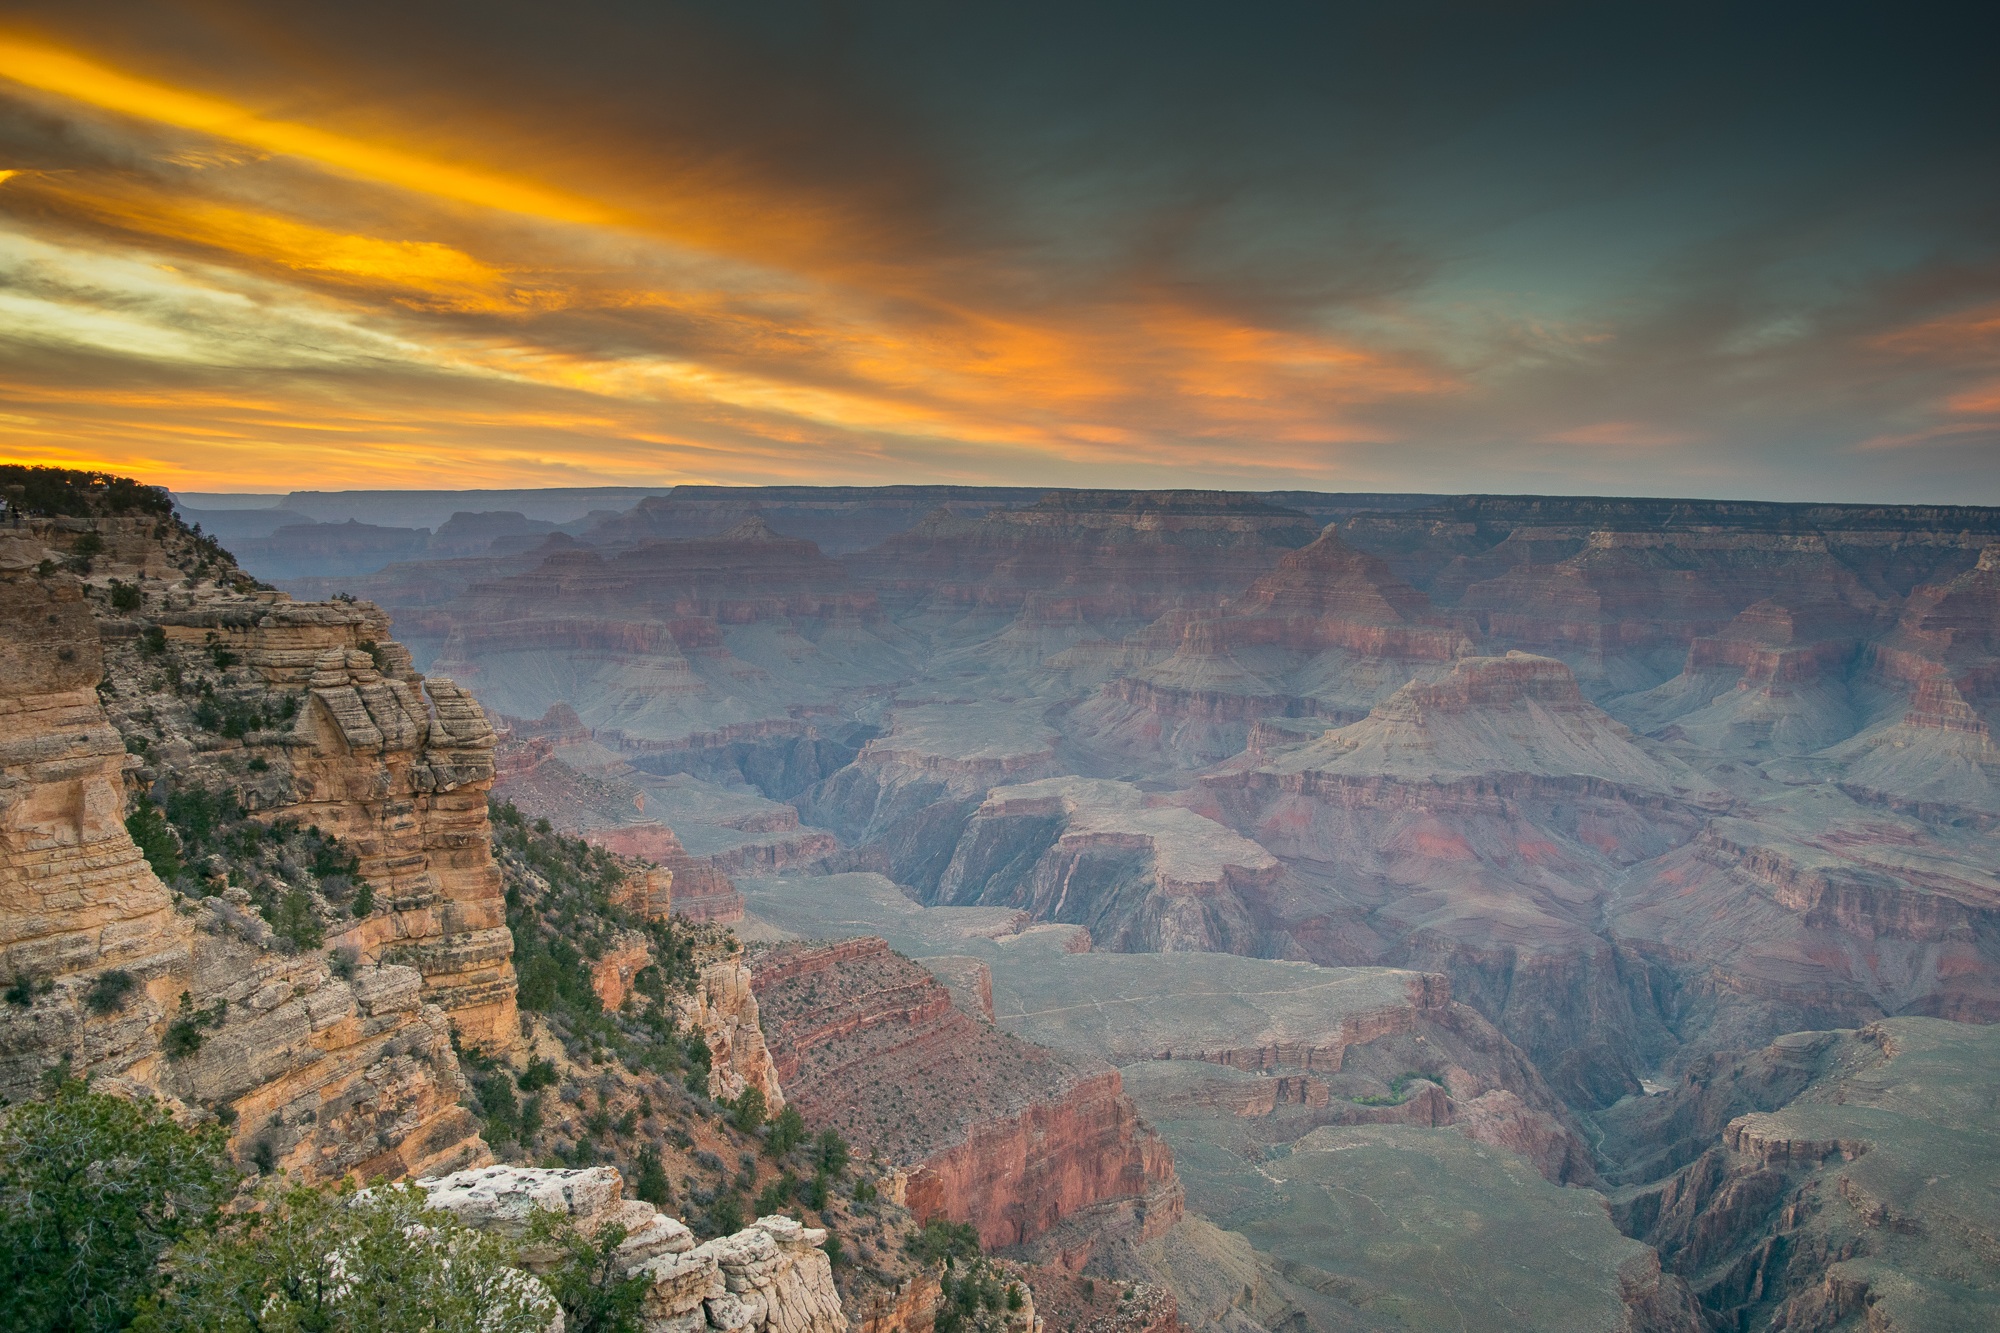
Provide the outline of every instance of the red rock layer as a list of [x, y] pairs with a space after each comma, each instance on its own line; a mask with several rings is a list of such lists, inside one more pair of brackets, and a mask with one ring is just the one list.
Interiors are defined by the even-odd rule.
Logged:
[[835, 1127], [857, 1146], [906, 1172], [905, 1201], [919, 1220], [939, 1216], [972, 1224], [989, 1247], [1024, 1245], [1069, 1218], [1114, 1215], [1151, 1236], [1179, 1218], [1180, 1194], [1169, 1151], [1138, 1119], [1114, 1069], [1080, 1067], [969, 1017], [930, 973], [870, 938], [825, 945], [782, 945], [753, 959], [753, 979], [777, 1076], [810, 1123]]

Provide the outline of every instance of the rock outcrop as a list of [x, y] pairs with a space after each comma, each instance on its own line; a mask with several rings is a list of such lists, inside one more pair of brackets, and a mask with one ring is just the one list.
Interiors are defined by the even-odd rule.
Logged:
[[[881, 939], [865, 938], [830, 945], [779, 945], [756, 956], [754, 976], [779, 1077], [810, 1123], [828, 1125], [902, 1174], [903, 1201], [919, 1220], [936, 1217], [972, 1224], [989, 1247], [1029, 1246], [1062, 1223], [1081, 1218], [1151, 1236], [1171, 1225], [1180, 1209], [1171, 1156], [1137, 1117], [1114, 1069], [1066, 1060], [985, 1025], [954, 1005], [950, 993], [925, 969], [891, 952]], [[1089, 1256], [1087, 1236], [1064, 1256], [1076, 1268]]]
[[1164, 800], [1151, 800], [1128, 782], [1057, 778], [994, 788], [974, 813], [929, 901], [939, 905], [1015, 907], [1041, 920], [1083, 925], [1097, 948], [1153, 952], [1203, 950], [1255, 953], [1261, 944], [1261, 901], [1281, 875], [1281, 864], [1264, 849], [1212, 820]]
[[701, 959], [699, 975], [691, 990], [672, 999], [682, 1026], [701, 1031], [712, 1055], [708, 1084], [711, 1097], [735, 1099], [752, 1086], [760, 1091], [773, 1114], [784, 1106], [786, 1099], [779, 1065], [771, 1057], [763, 1031], [763, 1022], [751, 970], [738, 953]]
[[[844, 1333], [849, 1327], [823, 1246], [828, 1233], [781, 1215], [762, 1217], [740, 1231], [698, 1244], [687, 1226], [646, 1203], [622, 1199], [622, 1178], [614, 1168], [557, 1169], [495, 1166], [418, 1180], [432, 1204], [476, 1228], [522, 1239], [538, 1210], [565, 1216], [586, 1237], [614, 1224], [625, 1233], [612, 1258], [613, 1272], [645, 1282], [642, 1321], [648, 1333], [697, 1333], [704, 1328], [730, 1333]], [[532, 1247], [522, 1258], [532, 1272], [538, 1264]]]

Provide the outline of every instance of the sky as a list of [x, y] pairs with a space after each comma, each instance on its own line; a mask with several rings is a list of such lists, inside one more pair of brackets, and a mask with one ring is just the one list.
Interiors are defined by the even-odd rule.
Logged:
[[1970, 5], [1238, 4], [727, 3], [311, 0], [0, 3], [0, 456], [113, 469], [184, 490], [905, 482], [1742, 496], [1794, 500], [2000, 503], [2000, 91], [1993, 21]]

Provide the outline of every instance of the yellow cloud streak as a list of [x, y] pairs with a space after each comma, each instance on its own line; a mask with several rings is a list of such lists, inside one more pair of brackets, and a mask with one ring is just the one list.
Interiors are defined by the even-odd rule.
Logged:
[[426, 304], [458, 309], [506, 312], [535, 305], [508, 286], [506, 273], [459, 249], [432, 241], [394, 240], [311, 225], [270, 212], [252, 211], [197, 199], [164, 200], [126, 194], [102, 194], [50, 187], [43, 193], [98, 223], [218, 250], [236, 259], [261, 263], [395, 295], [396, 289], [424, 294]]
[[573, 223], [604, 224], [619, 221], [611, 209], [533, 184], [373, 144], [297, 123], [268, 118], [229, 102], [136, 78], [61, 50], [16, 38], [0, 37], [0, 77], [107, 110], [212, 135], [267, 152], [305, 157], [347, 173], [433, 196], [540, 218]]

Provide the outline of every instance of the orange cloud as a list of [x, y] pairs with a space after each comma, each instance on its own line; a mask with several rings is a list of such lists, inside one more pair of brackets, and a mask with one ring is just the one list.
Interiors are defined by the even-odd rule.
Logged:
[[20, 39], [0, 37], [0, 77], [101, 109], [207, 134], [269, 152], [299, 156], [348, 174], [453, 201], [568, 222], [602, 223], [616, 220], [610, 210], [542, 186], [261, 115], [227, 101], [140, 79], [60, 49]]
[[[1115, 290], [1069, 299], [1010, 300], [920, 254], [889, 266], [839, 245], [842, 218], [732, 182], [712, 194], [686, 189], [656, 206], [611, 205], [538, 181], [266, 115], [237, 101], [169, 86], [42, 43], [0, 37], [0, 75], [65, 104], [207, 136], [210, 147], [176, 148], [160, 171], [43, 172], [3, 197], [28, 230], [46, 234], [33, 313], [51, 339], [96, 358], [74, 384], [24, 375], [0, 383], [12, 413], [0, 426], [24, 447], [137, 468], [199, 488], [351, 484], [358, 475], [410, 484], [603, 480], [907, 479], [913, 456], [991, 476], [1044, 467], [1213, 471], [1218, 442], [1258, 444], [1229, 468], [1293, 480], [1326, 473], [1326, 447], [1385, 435], [1368, 414], [1382, 404], [1464, 393], [1456, 376], [1329, 331], [1262, 327], [1153, 290]], [[146, 299], [105, 291], [103, 254], [148, 268]], [[160, 388], [165, 361], [204, 365], [201, 382]], [[310, 375], [270, 349], [310, 350]], [[198, 301], [227, 319], [189, 319]]]

